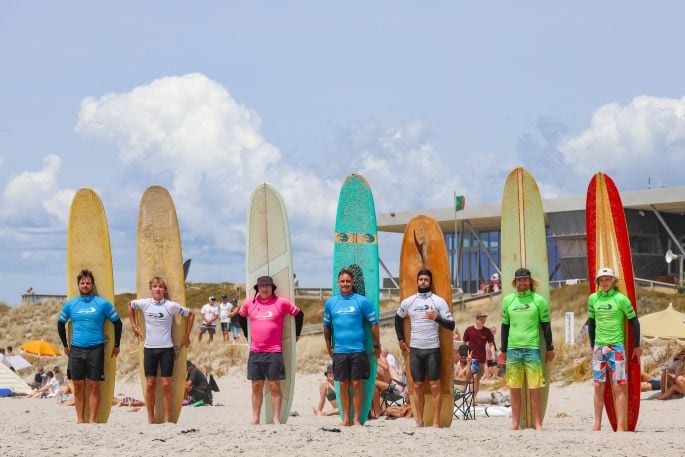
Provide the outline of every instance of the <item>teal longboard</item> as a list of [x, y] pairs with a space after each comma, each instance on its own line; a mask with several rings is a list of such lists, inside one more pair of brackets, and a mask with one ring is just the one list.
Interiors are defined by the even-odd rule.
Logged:
[[[516, 269], [523, 267], [528, 268], [538, 283], [535, 292], [542, 296], [549, 304], [549, 270], [547, 256], [547, 242], [543, 208], [538, 187], [532, 175], [523, 168], [516, 168], [509, 175], [505, 184], [502, 203], [501, 237], [502, 297], [516, 290], [511, 283]], [[544, 420], [549, 390], [549, 367], [546, 361], [546, 343], [540, 327], [540, 353], [546, 385], [541, 388], [541, 411]], [[520, 428], [534, 428], [534, 421], [528, 389], [524, 383], [521, 394]], [[550, 313], [552, 308], [550, 303]]]
[[[379, 313], [379, 264], [376, 217], [373, 196], [368, 183], [362, 175], [352, 173], [346, 179], [341, 189], [338, 203], [334, 239], [333, 278], [333, 294], [339, 294], [337, 275], [342, 268], [351, 268], [355, 273], [355, 291], [369, 299], [373, 306], [377, 317]], [[367, 418], [371, 407], [377, 372], [377, 358], [373, 353], [373, 342], [370, 325], [366, 322], [366, 350], [369, 355], [370, 367], [370, 378], [363, 382], [363, 399], [360, 419], [363, 424]], [[340, 386], [336, 380], [335, 387], [337, 398], [340, 399]], [[354, 395], [350, 389], [350, 398]], [[343, 413], [340, 408], [341, 419]], [[350, 410], [350, 417], [354, 416]]]
[[[246, 249], [247, 253], [246, 272], [246, 288], [248, 297], [254, 293], [252, 287], [259, 276], [271, 276], [277, 287], [276, 294], [294, 302], [294, 282], [290, 232], [286, 210], [282, 198], [275, 188], [268, 184], [264, 183], [256, 186], [250, 197], [248, 211]], [[288, 420], [294, 396], [296, 365], [296, 343], [295, 320], [291, 315], [285, 315], [283, 323], [281, 341], [286, 377], [281, 383], [282, 401], [279, 419], [283, 425]], [[267, 424], [273, 423], [273, 411], [269, 386], [265, 383], [262, 409], [260, 415], [260, 422]], [[251, 334], [248, 330], [248, 335], [251, 341]]]

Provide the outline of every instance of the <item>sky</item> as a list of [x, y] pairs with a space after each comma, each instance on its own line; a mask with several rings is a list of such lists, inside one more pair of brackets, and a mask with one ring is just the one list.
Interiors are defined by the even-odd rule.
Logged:
[[[620, 190], [646, 189], [649, 182], [682, 187], [685, 161], [685, 61], [682, 57], [682, 2], [423, 1], [272, 2], [258, 1], [122, 1], [113, 3], [12, 1], [0, 2], [0, 172], [0, 301], [15, 305], [28, 287], [45, 294], [65, 294], [66, 232], [70, 202], [77, 188], [92, 187], [101, 195], [109, 223], [116, 292], [135, 290], [135, 238], [139, 200], [145, 188], [156, 183], [169, 189], [179, 215], [184, 257], [192, 259], [189, 282], [244, 281], [246, 212], [249, 194], [258, 183], [269, 182], [283, 194], [291, 226], [295, 270], [303, 287], [331, 287], [333, 234], [339, 189], [348, 173], [362, 173], [371, 184], [378, 213], [451, 206], [454, 192], [465, 195], [469, 204], [499, 202], [506, 174], [521, 165], [535, 175], [544, 197], [584, 194], [592, 174], [602, 170], [614, 178]], [[380, 257], [397, 273], [400, 235], [380, 233]]]

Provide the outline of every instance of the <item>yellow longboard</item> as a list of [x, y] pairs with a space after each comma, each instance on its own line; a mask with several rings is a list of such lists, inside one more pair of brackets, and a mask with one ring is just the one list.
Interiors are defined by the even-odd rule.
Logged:
[[[411, 219], [405, 229], [401, 248], [400, 267], [400, 291], [401, 301], [417, 292], [417, 273], [425, 267], [432, 272], [432, 282], [434, 293], [444, 299], [451, 308], [452, 294], [448, 256], [443, 233], [436, 220], [427, 216], [420, 215]], [[453, 353], [452, 332], [439, 326], [440, 354], [440, 387], [442, 398], [440, 416], [440, 427], [447, 427], [451, 426], [453, 415]], [[424, 382], [424, 397], [425, 401], [423, 419], [425, 425], [431, 425], [433, 420], [432, 396], [427, 376]], [[416, 417], [414, 380], [411, 375], [409, 359], [405, 354], [405, 364], [409, 390], [415, 417]], [[410, 346], [411, 325], [409, 317], [405, 317], [404, 322], [405, 342]]]
[[[138, 221], [136, 287], [138, 299], [150, 298], [149, 281], [155, 276], [160, 276], [167, 282], [168, 299], [185, 306], [185, 284], [179, 228], [175, 208], [169, 192], [161, 186], [150, 186], [143, 194], [140, 204]], [[187, 350], [182, 344], [188, 319], [176, 314], [172, 327], [172, 337], [174, 345], [175, 358], [172, 378], [171, 411], [170, 422], [177, 422], [181, 411], [185, 385]], [[143, 361], [145, 331], [144, 316], [137, 310], [136, 319], [143, 336], [139, 341], [139, 367], [142, 390], [145, 396], [146, 388]], [[158, 377], [156, 385], [154, 423], [162, 423], [164, 419], [162, 397], [161, 382]]]
[[[88, 269], [93, 273], [95, 284], [94, 294], [114, 303], [114, 289], [111, 250], [107, 222], [102, 202], [96, 193], [91, 189], [84, 188], [77, 191], [72, 201], [70, 211], [67, 235], [67, 297], [70, 299], [80, 295], [76, 278], [81, 270]], [[104, 360], [104, 380], [100, 386], [100, 400], [96, 418], [96, 423], [106, 423], [110, 413], [115, 384], [116, 358], [110, 356], [114, 345], [114, 326], [109, 320], [105, 320], [103, 331], [105, 337]], [[85, 399], [85, 416], [87, 419], [89, 410], [89, 394], [86, 390]], [[71, 326], [69, 325], [69, 340], [71, 340]]]
[[[503, 192], [501, 226], [502, 297], [516, 291], [511, 282], [517, 269], [523, 267], [528, 268], [538, 283], [535, 292], [545, 298], [552, 313], [552, 305], [550, 301], [546, 230], [543, 208], [538, 187], [532, 175], [524, 168], [516, 168], [508, 175]], [[544, 419], [549, 393], [550, 368], [546, 358], [546, 342], [540, 326], [539, 346], [542, 367], [546, 383], [540, 390], [542, 419]], [[520, 428], [534, 428], [534, 420], [530, 396], [527, 386], [524, 382], [521, 394]]]

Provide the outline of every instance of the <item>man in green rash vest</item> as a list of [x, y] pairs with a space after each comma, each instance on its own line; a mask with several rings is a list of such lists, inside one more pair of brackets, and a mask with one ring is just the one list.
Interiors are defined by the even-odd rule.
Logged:
[[617, 285], [618, 279], [611, 268], [601, 268], [596, 274], [597, 291], [589, 296], [588, 303], [588, 327], [590, 343], [593, 350], [592, 366], [594, 382], [594, 408], [595, 418], [593, 430], [597, 431], [601, 430], [601, 423], [604, 406], [604, 391], [606, 383], [607, 370], [611, 372], [612, 387], [616, 413], [617, 431], [625, 431], [625, 421], [628, 381], [627, 377], [624, 342], [624, 317], [628, 319], [633, 329], [634, 346], [633, 357], [639, 358], [642, 353], [640, 346], [640, 328], [638, 319], [630, 301], [626, 296], [617, 291]]
[[502, 305], [501, 351], [506, 361], [506, 377], [510, 392], [512, 411], [512, 421], [511, 430], [516, 430], [520, 428], [521, 390], [525, 379], [530, 396], [536, 430], [542, 431], [542, 416], [540, 388], [546, 384], [542, 367], [539, 345], [540, 334], [539, 329], [541, 325], [545, 337], [547, 353], [546, 360], [551, 363], [555, 355], [552, 340], [551, 320], [548, 303], [542, 296], [534, 292], [537, 283], [527, 268], [519, 268], [512, 283], [517, 291], [505, 296]]

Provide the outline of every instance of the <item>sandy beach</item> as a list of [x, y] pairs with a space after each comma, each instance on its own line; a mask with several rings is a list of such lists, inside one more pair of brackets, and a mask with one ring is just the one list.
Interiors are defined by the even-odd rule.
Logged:
[[[319, 375], [298, 375], [293, 411], [299, 413], [282, 426], [249, 426], [249, 384], [240, 368], [235, 366], [229, 374], [217, 380], [221, 391], [215, 394], [215, 407], [184, 407], [178, 424], [148, 425], [144, 410], [138, 411], [125, 407], [114, 407], [108, 423], [101, 425], [76, 425], [73, 408], [57, 406], [54, 399], [32, 400], [0, 399], [1, 420], [4, 439], [0, 445], [0, 455], [17, 456], [53, 455], [126, 456], [235, 455], [264, 457], [292, 455], [319, 456], [380, 455], [407, 452], [411, 455], [454, 455], [465, 451], [470, 455], [551, 456], [555, 455], [574, 456], [607, 455], [652, 456], [683, 456], [684, 399], [663, 402], [648, 399], [654, 394], [644, 392], [637, 433], [613, 434], [607, 421], [602, 432], [592, 434], [592, 382], [587, 382], [566, 387], [552, 386], [544, 433], [529, 430], [510, 432], [508, 417], [479, 417], [474, 421], [454, 421], [449, 429], [417, 429], [412, 419], [380, 420], [368, 421], [364, 427], [340, 428], [338, 417], [316, 417], [311, 409], [317, 400]], [[116, 392], [141, 397], [138, 383], [117, 383]]]

